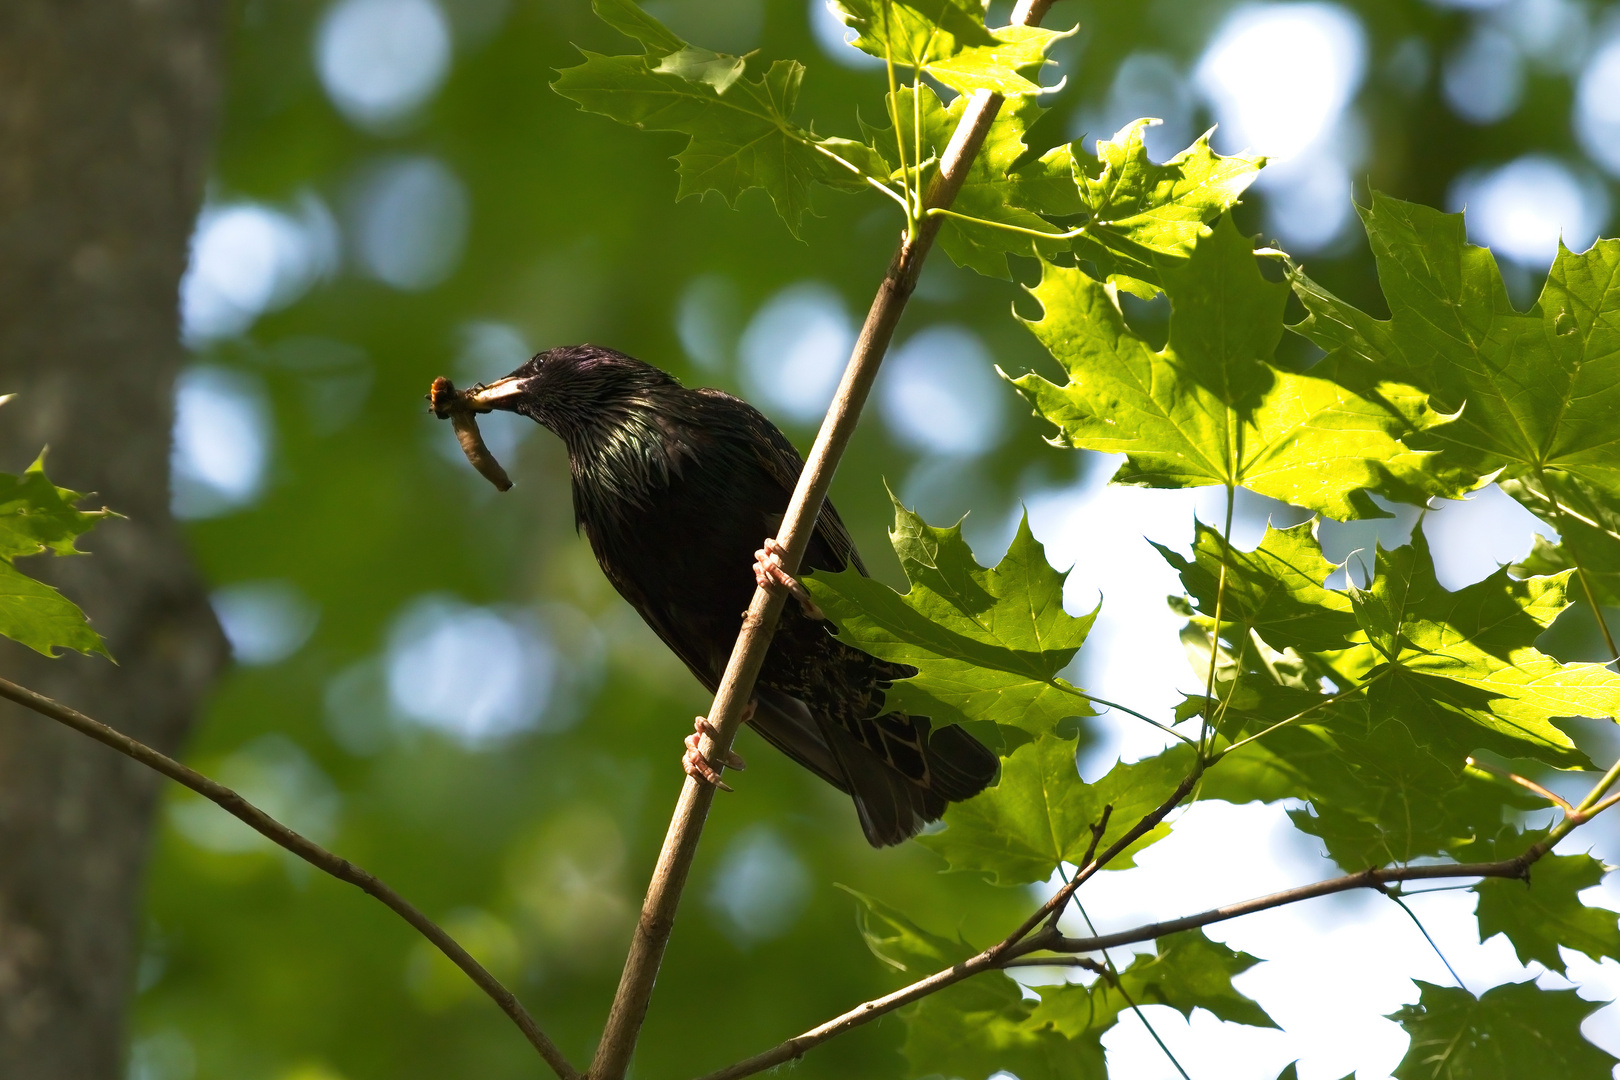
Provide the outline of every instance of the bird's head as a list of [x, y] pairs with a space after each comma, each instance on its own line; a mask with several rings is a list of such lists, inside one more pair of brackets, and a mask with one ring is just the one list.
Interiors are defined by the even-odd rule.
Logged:
[[536, 355], [506, 377], [468, 391], [465, 399], [476, 412], [507, 411], [525, 415], [564, 437], [608, 423], [628, 412], [650, 405], [659, 391], [680, 386], [673, 377], [653, 366], [613, 350], [588, 344], [555, 348]]

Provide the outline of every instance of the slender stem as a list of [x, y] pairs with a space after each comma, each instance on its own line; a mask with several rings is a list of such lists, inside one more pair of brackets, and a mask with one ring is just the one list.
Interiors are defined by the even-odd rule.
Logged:
[[[1037, 938], [1056, 933], [1056, 922], [1053, 918], [1082, 885], [1142, 836], [1155, 827], [1190, 794], [1205, 769], [1200, 758], [1193, 770], [1163, 802], [1118, 839], [1101, 855], [1086, 861], [1070, 880], [1017, 928], [1002, 942], [986, 951], [996, 958], [1011, 954], [1044, 920], [1049, 924]], [[1100, 830], [1094, 834], [1092, 850], [1102, 835]], [[1111, 806], [1104, 814], [1104, 825], [1111, 810]]]
[[1470, 756], [1466, 760], [1467, 765], [1498, 776], [1521, 786], [1556, 805], [1566, 813], [1573, 813], [1574, 809], [1568, 801], [1540, 784], [1520, 775]]
[[[1162, 1051], [1184, 1080], [1192, 1079], [1124, 986], [1117, 967], [1107, 950], [1102, 950], [1104, 964], [1114, 987], [1126, 1001], [1134, 1014], [1147, 1030]], [[1080, 901], [1076, 897], [1073, 902], [1092, 934], [1096, 935], [1095, 926]]]
[[1439, 864], [1368, 870], [1275, 893], [1193, 915], [1144, 925], [1133, 929], [1085, 938], [1075, 938], [1045, 934], [1032, 938], [1016, 951], [1020, 955], [1045, 950], [1066, 953], [1091, 953], [1106, 948], [1155, 940], [1161, 937], [1314, 898], [1362, 888], [1377, 888], [1396, 881], [1473, 877], [1526, 878], [1530, 864], [1546, 853], [1533, 848], [1523, 856], [1496, 862], [1472, 864]]
[[1584, 813], [1590, 810], [1613, 786], [1620, 778], [1620, 761], [1617, 761], [1606, 773], [1576, 808], [1576, 813]]
[[1353, 695], [1360, 693], [1375, 679], [1382, 677], [1381, 673], [1364, 683], [1347, 689], [1313, 704], [1305, 709], [1258, 732], [1235, 742], [1215, 754], [1211, 763], [1218, 761], [1239, 748], [1300, 720], [1312, 713]]
[[1170, 726], [1149, 717], [1138, 711], [1077, 688], [1057, 687], [1075, 696], [1094, 703], [1129, 715], [1153, 726], [1169, 734], [1188, 745], [1196, 745], [1194, 740], [1176, 731]]
[[1062, 233], [1049, 233], [1024, 227], [959, 213], [947, 209], [935, 207], [926, 211], [926, 216], [944, 216], [1047, 240], [1064, 240], [1076, 238], [1084, 234], [1090, 226], [1080, 226]]
[[868, 184], [899, 204], [908, 214], [909, 220], [910, 205], [900, 194], [896, 193], [883, 182], [862, 173], [860, 168], [820, 143], [810, 142], [809, 146], [860, 177]]
[[1607, 623], [1602, 607], [1597, 598], [1584, 565], [1576, 552], [1569, 523], [1570, 516], [1557, 498], [1552, 488], [1547, 482], [1543, 471], [1537, 467], [1536, 480], [1552, 506], [1564, 544], [1575, 567], [1577, 577], [1581, 583], [1583, 591], [1606, 643], [1611, 664], [1620, 657], [1620, 649]]
[[1052, 924], [1025, 938], [1054, 908], [1066, 903], [1078, 885], [1164, 816], [1187, 795], [1202, 771], [1195, 771], [1169, 799], [1095, 861], [1074, 876], [1040, 911], [1000, 944], [887, 995], [866, 1002], [767, 1051], [707, 1075], [699, 1080], [738, 1080], [797, 1058], [820, 1043], [979, 973], [1015, 966], [1061, 965], [1063, 957], [1040, 956], [1036, 953], [1085, 954], [1118, 946], [1154, 940], [1175, 933], [1322, 896], [1364, 888], [1382, 889], [1385, 885], [1400, 881], [1495, 877], [1527, 879], [1530, 866], [1548, 853], [1565, 835], [1590, 817], [1568, 816], [1544, 838], [1516, 857], [1488, 863], [1427, 865], [1372, 869], [1283, 891], [1177, 919], [1148, 924], [1124, 931], [1084, 938], [1065, 937]]
[[1220, 634], [1230, 548], [1230, 539], [1235, 499], [1235, 490], [1229, 482], [1226, 486], [1227, 496], [1220, 569], [1210, 642], [1209, 666], [1206, 679], [1205, 714], [1199, 741], [1201, 749], [1211, 742], [1217, 731], [1217, 717], [1213, 715], [1215, 703], [1213, 693], [1220, 652]]
[[1620, 802], [1620, 792], [1599, 802], [1587, 810], [1573, 816], [1586, 820], [1596, 816]]
[[[836, 466], [853, 433], [885, 353], [941, 224], [931, 216], [904, 236], [879, 287], [831, 405], [797, 483], [778, 534], [786, 572], [796, 573], [829, 490]], [[688, 776], [683, 787], [645, 897], [615, 997], [589, 1073], [591, 1080], [622, 1080], [630, 1063], [715, 789]], [[718, 735], [704, 738], [699, 749], [710, 762], [723, 760], [738, 729], [783, 606], [785, 594], [756, 589], [708, 716]], [[926, 198], [928, 206], [947, 206], [955, 199], [1001, 105], [1002, 98], [985, 90], [974, 93], [947, 145]], [[1026, 25], [1038, 24], [1051, 0], [1020, 0], [1012, 21]]]
[[[885, 33], [885, 64], [889, 89], [888, 110], [895, 135], [905, 197], [904, 202], [907, 226], [907, 240], [914, 239], [916, 234], [916, 201], [913, 196], [909, 168], [907, 164], [905, 142], [898, 111], [898, 88], [892, 51], [891, 5], [890, 0], [885, 0], [882, 7]], [[920, 186], [920, 165], [917, 180]]]
[[1393, 891], [1386, 891], [1385, 895], [1399, 906], [1408, 916], [1426, 940], [1459, 987], [1467, 989], [1466, 985], [1439, 947], [1419, 918], [1399, 894]]
[[0, 696], [75, 730], [127, 756], [207, 798], [273, 842], [317, 868], [372, 895], [406, 921], [460, 968], [511, 1018], [561, 1080], [582, 1080], [581, 1075], [542, 1031], [514, 995], [438, 925], [375, 876], [276, 821], [237, 793], [150, 747], [71, 708], [1, 677]]
[[1105, 965], [1087, 957], [1066, 956], [1056, 957], [1026, 957], [1005, 961], [1000, 965], [1000, 969], [1046, 967], [1072, 967], [1085, 969], [1106, 978], [1111, 974]]

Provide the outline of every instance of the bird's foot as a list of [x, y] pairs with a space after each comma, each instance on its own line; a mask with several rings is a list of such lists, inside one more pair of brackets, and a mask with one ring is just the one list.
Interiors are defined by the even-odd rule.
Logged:
[[775, 538], [767, 538], [761, 548], [755, 552], [756, 560], [754, 567], [756, 582], [760, 587], [768, 589], [785, 589], [797, 600], [805, 614], [813, 620], [825, 620], [825, 615], [801, 583], [786, 571], [782, 556], [786, 551]]
[[[697, 716], [694, 721], [695, 732], [685, 739], [686, 752], [683, 756], [683, 767], [687, 775], [710, 784], [728, 792], [733, 790], [721, 777], [702, 753], [700, 747], [702, 737], [706, 735], [713, 740], [718, 740], [718, 732], [704, 716]], [[725, 767], [740, 771], [746, 768], [745, 760], [736, 752], [728, 750], [723, 760]], [[752, 715], [753, 709], [751, 704], [745, 715], [745, 722]]]

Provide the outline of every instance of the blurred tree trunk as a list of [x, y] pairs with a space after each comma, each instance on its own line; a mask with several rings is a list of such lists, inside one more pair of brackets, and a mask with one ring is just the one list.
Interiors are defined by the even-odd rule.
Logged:
[[[119, 663], [71, 656], [53, 661], [0, 641], [0, 672], [160, 748], [174, 751], [225, 654], [206, 596], [168, 511], [168, 464], [174, 378], [182, 358], [177, 333], [177, 287], [202, 190], [220, 96], [224, 6], [211, 0], [5, 0], [0, 3], [0, 391], [21, 395], [0, 411], [0, 468], [18, 472], [47, 441], [51, 476], [128, 516], [103, 525], [81, 542], [92, 558], [29, 560], [28, 570], [57, 584], [86, 609]], [[141, 889], [159, 780], [131, 762], [42, 718], [7, 705], [0, 712], [0, 1076], [12, 1080], [108, 1080], [121, 1075], [126, 1009], [133, 988]]]

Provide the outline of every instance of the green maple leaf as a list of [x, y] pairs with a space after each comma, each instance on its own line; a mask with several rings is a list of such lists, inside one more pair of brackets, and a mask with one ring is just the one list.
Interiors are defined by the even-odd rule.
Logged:
[[101, 636], [91, 629], [84, 612], [55, 589], [32, 578], [15, 567], [14, 559], [49, 551], [59, 555], [79, 554], [74, 540], [110, 514], [110, 510], [82, 511], [75, 506], [85, 495], [53, 484], [45, 476], [43, 452], [21, 476], [0, 473], [0, 634], [52, 658], [59, 647], [111, 657]]
[[937, 1075], [965, 1080], [988, 1080], [999, 1072], [1012, 1072], [1022, 1080], [1107, 1080], [1108, 1074], [1099, 1035], [1115, 1021], [1112, 1016], [1101, 1030], [1085, 1032], [1080, 1038], [1067, 1038], [1048, 1023], [1031, 1020], [1038, 1004], [1024, 999], [1016, 983], [1001, 973], [993, 972], [971, 978], [923, 999], [902, 1014], [907, 1028], [903, 1051], [913, 1076]]
[[838, 630], [839, 639], [880, 658], [916, 667], [917, 676], [896, 682], [887, 694], [887, 706], [932, 719], [936, 725], [979, 722], [1018, 728], [1035, 735], [1049, 731], [1062, 719], [1092, 713], [1082, 694], [1057, 674], [1072, 661], [1091, 627], [1096, 612], [1077, 618], [1068, 615], [1061, 606], [1065, 574], [1052, 569], [1024, 520], [1003, 560], [993, 570], [979, 566], [957, 525], [936, 529], [895, 500], [895, 524], [889, 536], [911, 586], [904, 595], [856, 572], [808, 574], [804, 583]]
[[1196, 537], [1191, 561], [1164, 545], [1153, 545], [1178, 572], [1188, 593], [1206, 616], [1213, 617], [1223, 561], [1226, 568], [1226, 585], [1221, 606], [1223, 622], [1257, 633], [1275, 648], [1317, 653], [1344, 649], [1360, 629], [1348, 595], [1324, 587], [1325, 580], [1339, 568], [1323, 556], [1314, 520], [1285, 529], [1268, 526], [1260, 544], [1250, 553], [1224, 546], [1219, 531], [1196, 521]]
[[1399, 1080], [1519, 1080], [1534, 1076], [1557, 1077], [1561, 1080], [1609, 1080], [1616, 1058], [1582, 1038], [1579, 1023], [1605, 1003], [1582, 1001], [1574, 990], [1542, 991], [1533, 981], [1497, 986], [1478, 998], [1464, 989], [1438, 986], [1418, 980], [1422, 999], [1391, 1014], [1411, 1036], [1411, 1046], [1393, 1074]]
[[552, 88], [586, 109], [638, 128], [678, 132], [691, 137], [676, 157], [680, 180], [678, 199], [715, 189], [730, 204], [748, 188], [763, 187], [796, 238], [814, 181], [847, 190], [863, 190], [866, 176], [886, 177], [890, 170], [875, 150], [849, 140], [820, 138], [791, 122], [804, 70], [796, 61], [775, 61], [758, 77], [748, 77], [750, 60], [692, 47], [628, 0], [593, 0], [593, 8], [607, 23], [644, 45], [643, 55], [606, 56], [582, 50], [585, 63], [559, 71]]
[[878, 58], [892, 60], [896, 66], [923, 73], [964, 96], [983, 89], [1008, 97], [1039, 94], [1043, 88], [1020, 72], [1046, 64], [1045, 54], [1053, 42], [1070, 34], [1021, 24], [987, 29], [983, 6], [972, 0], [841, 0], [832, 6], [835, 13], [859, 34], [850, 44]]
[[843, 885], [837, 886], [857, 901], [857, 925], [863, 939], [873, 954], [885, 964], [918, 977], [946, 968], [969, 958], [978, 951], [961, 939], [951, 940], [923, 929], [902, 912], [887, 903]]
[[[999, 112], [952, 208], [978, 222], [950, 216], [941, 230], [940, 242], [954, 261], [987, 276], [1010, 279], [1007, 254], [1052, 258], [1067, 250], [1093, 263], [1101, 275], [1138, 294], [1151, 297], [1161, 280], [1160, 262], [1184, 260], [1223, 212], [1236, 204], [1263, 164], [1261, 159], [1214, 155], [1205, 138], [1161, 165], [1148, 159], [1142, 134], [1150, 122], [1142, 119], [1124, 127], [1112, 140], [1098, 140], [1095, 160], [1079, 152], [1077, 143], [1062, 145], [1028, 159], [1025, 134], [1044, 111], [1033, 97], [1006, 102]], [[941, 154], [964, 104], [960, 99], [942, 111], [951, 122], [928, 127], [943, 134], [924, 144], [933, 155]], [[1080, 235], [1044, 240], [1000, 225], [1052, 235], [1071, 232], [1077, 224], [1085, 226]]]
[[[1059, 428], [1054, 445], [1126, 454], [1115, 482], [1154, 487], [1239, 486], [1340, 519], [1383, 515], [1367, 494], [1367, 489], [1432, 489], [1422, 456], [1401, 441], [1411, 430], [1409, 419], [1377, 397], [1366, 397], [1330, 379], [1283, 370], [1268, 362], [1281, 335], [1287, 285], [1264, 280], [1250, 245], [1227, 217], [1182, 263], [1161, 270], [1171, 302], [1169, 343], [1158, 352], [1126, 325], [1115, 291], [1077, 269], [1044, 264], [1042, 282], [1031, 291], [1043, 308], [1043, 318], [1025, 323], [1068, 373], [1071, 382], [1061, 387], [1034, 373], [1012, 380], [1036, 411]], [[1425, 423], [1444, 422], [1435, 413]]]
[[[950, 805], [945, 814], [946, 829], [918, 837], [918, 841], [944, 857], [952, 870], [983, 873], [1000, 886], [1048, 881], [1061, 862], [1079, 864], [1091, 844], [1091, 827], [1101, 819], [1105, 805], [1114, 807], [1096, 851], [1101, 853], [1166, 800], [1192, 769], [1192, 756], [1187, 747], [1177, 747], [1134, 764], [1119, 764], [1093, 785], [1082, 782], [1075, 761], [1078, 742], [1047, 734], [1014, 749], [1003, 761], [998, 783], [972, 799]], [[1109, 863], [1110, 869], [1129, 869], [1133, 855], [1169, 833], [1169, 826], [1161, 822]]]
[[1189, 1018], [1195, 1008], [1205, 1009], [1223, 1021], [1261, 1027], [1278, 1027], [1258, 1004], [1234, 988], [1231, 979], [1261, 962], [1258, 958], [1211, 941], [1198, 929], [1157, 939], [1155, 955], [1140, 955], [1120, 973], [1117, 986], [1102, 978], [1088, 986], [1069, 984], [1040, 990], [1041, 1002], [1031, 1017], [1035, 1024], [1046, 1023], [1072, 1040], [1103, 1033], [1134, 1003], [1137, 1007], [1154, 1004], [1170, 1006]]
[[1502, 489], [1544, 520], [1554, 523], [1560, 534], [1559, 544], [1537, 535], [1531, 554], [1511, 570], [1518, 576], [1549, 575], [1578, 567], [1598, 605], [1620, 606], [1620, 495], [1602, 491], [1565, 472], [1546, 472], [1539, 478], [1523, 478], [1501, 482]]
[[1614, 910], [1583, 905], [1577, 893], [1600, 883], [1607, 868], [1588, 854], [1563, 856], [1545, 856], [1532, 865], [1529, 882], [1487, 877], [1472, 888], [1479, 896], [1477, 912], [1481, 942], [1501, 932], [1512, 943], [1521, 963], [1536, 961], [1561, 974], [1566, 971], [1558, 946], [1564, 946], [1581, 952], [1596, 960], [1608, 957], [1620, 959], [1620, 930]]
[[1612, 316], [1620, 301], [1620, 241], [1603, 240], [1581, 255], [1560, 247], [1539, 302], [1526, 313], [1514, 310], [1490, 251], [1466, 243], [1462, 214], [1448, 214], [1374, 193], [1371, 207], [1360, 209], [1392, 318], [1379, 321], [1343, 302], [1295, 269], [1291, 280], [1309, 316], [1293, 328], [1350, 363], [1422, 389], [1440, 411], [1462, 413], [1455, 422], [1428, 432], [1424, 444], [1441, 450], [1442, 466], [1484, 476], [1540, 481], [1566, 475], [1610, 496], [1620, 495], [1620, 432], [1613, 419], [1620, 414], [1620, 326]]
[[1532, 809], [1539, 806], [1498, 778], [1464, 764], [1462, 760], [1437, 754], [1414, 738], [1408, 727], [1396, 721], [1356, 726], [1343, 720], [1334, 724], [1278, 731], [1268, 748], [1294, 770], [1300, 786], [1289, 794], [1310, 799], [1310, 809], [1289, 811], [1296, 828], [1321, 839], [1331, 859], [1348, 871], [1446, 854], [1464, 859], [1474, 844], [1497, 839], [1503, 829], [1503, 808]]
[[1185, 258], [1210, 231], [1210, 225], [1235, 204], [1265, 164], [1264, 158], [1216, 155], [1210, 148], [1207, 134], [1163, 164], [1152, 163], [1145, 149], [1144, 132], [1155, 120], [1139, 119], [1125, 126], [1109, 140], [1097, 139], [1097, 175], [1069, 145], [1086, 221], [1086, 232], [1074, 241], [1073, 250], [1082, 258], [1091, 259], [1106, 278], [1143, 297], [1151, 299], [1160, 280], [1159, 265], [1166, 256]]
[[936, 1074], [973, 1080], [985, 1080], [999, 1072], [1013, 1072], [1023, 1080], [1103, 1080], [1107, 1076], [1100, 1038], [1133, 1003], [1167, 1005], [1187, 1016], [1202, 1007], [1224, 1021], [1266, 1027], [1277, 1026], [1259, 1005], [1233, 988], [1231, 979], [1260, 961], [1211, 941], [1197, 930], [1158, 940], [1156, 955], [1138, 957], [1119, 974], [1118, 984], [1100, 978], [1088, 986], [1073, 984], [1039, 988], [1039, 1004], [1023, 998], [1016, 985], [999, 973], [980, 976], [922, 1000], [903, 1013], [908, 1031], [904, 1050], [914, 1075]]
[[[1223, 557], [1227, 572], [1221, 619], [1238, 671], [1217, 682], [1222, 733], [1231, 738], [1265, 732], [1283, 721], [1292, 722], [1222, 757], [1201, 782], [1200, 796], [1232, 801], [1307, 798], [1311, 809], [1292, 813], [1297, 828], [1321, 838], [1334, 859], [1349, 870], [1460, 850], [1500, 832], [1505, 804], [1525, 806], [1522, 792], [1466, 764], [1469, 751], [1482, 742], [1511, 753], [1525, 748], [1454, 712], [1460, 690], [1433, 677], [1396, 669], [1368, 637], [1389, 645], [1388, 611], [1373, 619], [1352, 595], [1322, 585], [1335, 566], [1323, 557], [1311, 523], [1283, 530], [1270, 528], [1253, 552], [1225, 548], [1217, 532], [1199, 524], [1192, 560], [1161, 547], [1197, 605], [1194, 625], [1207, 639]], [[1451, 606], [1425, 591], [1420, 598], [1432, 626], [1405, 611], [1406, 630], [1425, 640], [1470, 638], [1477, 648], [1527, 660], [1514, 651], [1534, 638], [1558, 607], [1541, 583], [1503, 583], [1533, 611], [1517, 634], [1508, 633], [1518, 607], [1507, 610], [1487, 587]], [[1324, 676], [1338, 689], [1363, 690], [1333, 702], [1320, 682]], [[1372, 586], [1383, 595], [1399, 589], [1387, 573]], [[1426, 655], [1417, 662], [1443, 667], [1453, 662]], [[1202, 698], [1191, 700], [1188, 715], [1203, 711]], [[1474, 705], [1489, 710], [1489, 695]], [[1462, 652], [1454, 642], [1445, 656]]]
[[1455, 593], [1439, 586], [1422, 530], [1415, 530], [1410, 545], [1377, 554], [1377, 574], [1369, 590], [1351, 588], [1350, 595], [1366, 638], [1383, 660], [1369, 675], [1369, 703], [1375, 722], [1385, 717], [1405, 721], [1422, 739], [1463, 751], [1480, 745], [1511, 756], [1531, 756], [1566, 767], [1586, 759], [1551, 719], [1571, 716], [1620, 717], [1620, 676], [1597, 664], [1563, 664], [1535, 649], [1533, 642], [1569, 604], [1566, 593], [1569, 574], [1519, 581], [1510, 577], [1505, 568]]

